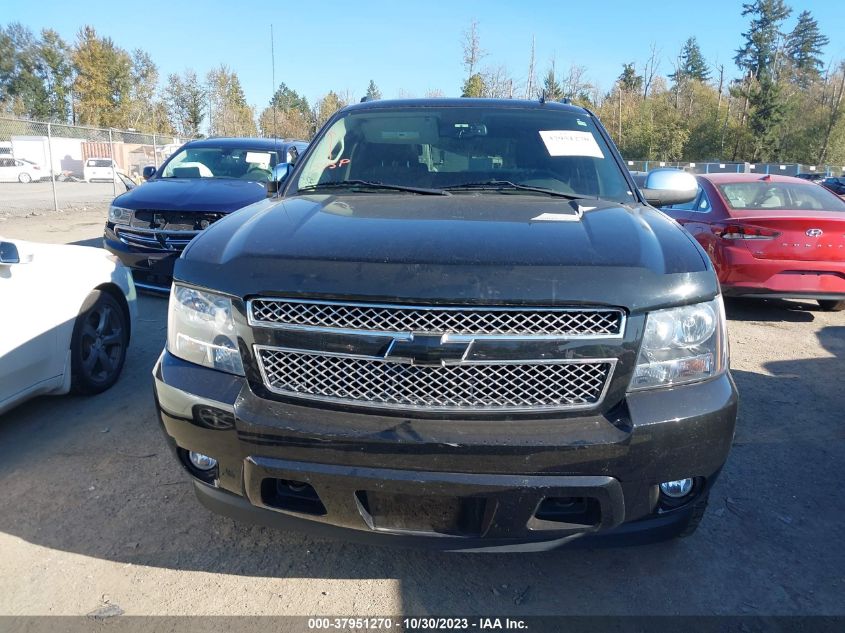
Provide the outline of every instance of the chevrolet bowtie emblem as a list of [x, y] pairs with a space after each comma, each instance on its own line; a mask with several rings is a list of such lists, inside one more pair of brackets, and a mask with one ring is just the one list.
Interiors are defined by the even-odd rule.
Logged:
[[443, 341], [441, 335], [415, 334], [408, 340], [400, 340], [394, 339], [390, 345], [385, 356], [385, 360], [393, 362], [406, 363], [422, 366], [431, 366], [452, 365], [460, 363], [472, 343]]

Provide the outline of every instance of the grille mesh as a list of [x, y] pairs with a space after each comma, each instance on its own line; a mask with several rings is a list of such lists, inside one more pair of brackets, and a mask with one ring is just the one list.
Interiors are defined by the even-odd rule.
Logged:
[[388, 332], [424, 332], [469, 335], [615, 335], [621, 332], [622, 314], [619, 310], [586, 309], [582, 310], [520, 309], [446, 309], [394, 306], [372, 306], [361, 304], [321, 304], [284, 300], [258, 299], [251, 302], [251, 313], [253, 321], [258, 324], [288, 325]]
[[450, 410], [496, 410], [548, 408], [552, 409], [596, 405], [600, 400], [613, 366], [607, 362], [544, 364], [469, 364], [450, 366], [418, 366], [381, 361], [269, 349], [258, 349], [257, 354], [265, 376], [265, 383], [271, 390], [285, 395], [302, 396], [352, 404]]

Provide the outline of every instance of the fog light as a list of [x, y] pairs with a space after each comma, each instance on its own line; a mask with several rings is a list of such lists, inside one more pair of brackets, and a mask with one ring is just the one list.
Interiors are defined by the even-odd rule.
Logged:
[[217, 460], [209, 456], [193, 451], [189, 451], [188, 456], [191, 464], [199, 470], [206, 471], [213, 469], [217, 464]]
[[693, 487], [693, 478], [688, 478], [684, 479], [660, 483], [660, 489], [663, 494], [670, 498], [677, 499], [684, 497], [690, 493]]

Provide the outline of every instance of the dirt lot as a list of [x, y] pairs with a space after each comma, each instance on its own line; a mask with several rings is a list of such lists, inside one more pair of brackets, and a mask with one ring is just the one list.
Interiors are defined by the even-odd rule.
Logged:
[[[360, 546], [242, 525], [208, 513], [195, 502], [186, 477], [169, 454], [153, 413], [150, 370], [164, 343], [166, 301], [145, 295], [140, 302], [140, 318], [122, 379], [111, 391], [93, 398], [41, 398], [0, 417], [0, 614], [84, 614], [111, 603], [129, 614], [565, 614], [845, 614], [845, 507], [839, 486], [845, 455], [845, 314], [821, 313], [811, 303], [729, 301], [734, 376], [741, 392], [740, 418], [733, 452], [713, 495], [710, 510], [697, 534], [683, 541], [629, 548], [567, 550], [539, 555], [459, 555]], [[43, 241], [98, 243], [105, 208], [77, 212], [73, 217], [48, 215], [0, 221], [0, 234]]]

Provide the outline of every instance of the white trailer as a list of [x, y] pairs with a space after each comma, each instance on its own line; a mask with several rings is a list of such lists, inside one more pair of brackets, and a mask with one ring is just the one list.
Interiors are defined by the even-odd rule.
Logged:
[[11, 136], [12, 153], [15, 158], [30, 160], [46, 169], [52, 156], [52, 173], [57, 175], [67, 171], [82, 178], [83, 162], [82, 139], [59, 137], [35, 136]]

